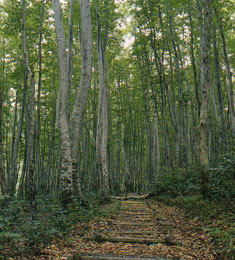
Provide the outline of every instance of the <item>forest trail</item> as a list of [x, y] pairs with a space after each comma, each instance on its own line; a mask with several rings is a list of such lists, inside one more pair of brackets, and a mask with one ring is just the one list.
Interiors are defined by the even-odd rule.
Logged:
[[202, 230], [202, 224], [196, 219], [191, 219], [179, 208], [165, 205], [159, 202], [151, 202], [148, 200], [128, 200], [120, 202], [120, 212], [115, 216], [97, 219], [85, 226], [78, 225], [71, 237], [71, 241], [54, 245], [47, 249], [47, 253], [62, 257], [61, 259], [73, 259], [90, 260], [94, 259], [98, 260], [125, 259], [129, 258], [134, 260], [143, 259], [201, 259], [216, 259], [216, 254], [210, 237], [206, 236]]

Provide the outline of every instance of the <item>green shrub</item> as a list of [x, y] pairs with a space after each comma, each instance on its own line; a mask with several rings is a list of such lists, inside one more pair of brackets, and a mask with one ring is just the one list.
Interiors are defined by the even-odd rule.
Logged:
[[235, 155], [234, 157], [226, 155], [219, 160], [219, 162], [215, 165], [211, 165], [213, 166], [209, 169], [210, 183], [210, 196], [216, 199], [219, 198], [228, 198], [226, 199], [234, 198], [235, 196]]
[[194, 170], [190, 169], [185, 169], [181, 168], [177, 169], [174, 170], [165, 168], [161, 170], [161, 175], [156, 178], [153, 184], [152, 189], [153, 190], [157, 193], [164, 193], [166, 194], [174, 196], [172, 197], [178, 196], [184, 194], [191, 194], [198, 193], [200, 190], [200, 176]]
[[[152, 189], [155, 194], [165, 194], [174, 197], [182, 195], [188, 195], [199, 194], [201, 190], [201, 175], [199, 169], [187, 169], [181, 168], [173, 170], [169, 168], [162, 168], [160, 175], [157, 176], [152, 186]], [[208, 170], [209, 176], [209, 187], [208, 196], [212, 199], [230, 199], [235, 197], [235, 156], [229, 155], [224, 155], [216, 164], [211, 166]]]

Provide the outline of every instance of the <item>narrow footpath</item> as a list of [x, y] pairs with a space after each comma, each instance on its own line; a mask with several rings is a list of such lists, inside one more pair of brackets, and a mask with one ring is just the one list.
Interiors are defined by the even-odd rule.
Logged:
[[178, 208], [146, 200], [126, 200], [121, 202], [120, 212], [115, 216], [102, 219], [97, 219], [82, 228], [80, 224], [71, 236], [71, 241], [51, 246], [47, 252], [61, 259], [71, 259], [90, 260], [94, 259], [98, 260], [127, 259], [137, 260], [142, 259], [154, 259], [158, 260], [173, 259], [216, 259], [216, 255], [211, 242], [211, 238], [206, 236], [202, 231], [201, 226], [197, 219], [190, 219]]

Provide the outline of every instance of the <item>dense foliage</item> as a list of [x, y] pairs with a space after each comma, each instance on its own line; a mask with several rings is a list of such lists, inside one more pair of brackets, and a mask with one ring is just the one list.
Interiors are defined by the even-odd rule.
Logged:
[[[29, 214], [30, 210], [30, 205], [23, 200], [13, 200], [7, 196], [1, 196], [0, 199], [0, 252], [1, 252], [0, 256], [26, 256], [34, 255], [34, 256], [43, 254], [43, 249], [55, 240], [64, 239], [68, 236], [76, 223], [85, 223], [98, 216], [103, 216], [115, 214], [118, 209], [119, 205], [118, 203], [111, 208], [104, 208], [103, 205], [107, 203], [100, 195], [90, 193], [86, 195], [86, 201], [85, 199], [75, 207], [68, 209], [63, 209], [56, 198], [48, 198], [48, 196], [42, 196], [37, 199], [37, 212], [33, 217]], [[83, 233], [86, 230], [82, 230]]]

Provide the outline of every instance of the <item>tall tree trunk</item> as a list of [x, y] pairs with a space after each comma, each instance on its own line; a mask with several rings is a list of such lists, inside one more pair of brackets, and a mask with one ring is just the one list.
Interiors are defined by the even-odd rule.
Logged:
[[68, 92], [69, 94], [68, 87], [69, 82], [68, 71], [68, 54], [66, 48], [66, 42], [63, 24], [63, 21], [60, 4], [59, 0], [53, 0], [53, 7], [55, 18], [55, 25], [57, 40], [57, 45], [59, 62], [60, 78], [60, 82], [58, 98], [57, 102], [58, 116], [58, 122], [60, 134], [61, 156], [61, 193], [61, 200], [64, 206], [73, 201], [73, 191], [72, 168], [72, 154], [70, 140], [69, 122], [67, 110], [67, 105], [69, 97]]
[[160, 154], [160, 150], [159, 133], [159, 123], [158, 116], [156, 112], [154, 112], [153, 121], [153, 144], [154, 150], [153, 155], [153, 159], [155, 163], [155, 167], [154, 168], [156, 172], [155, 173], [157, 178], [158, 178], [160, 170], [160, 158], [161, 160]]
[[80, 83], [77, 93], [70, 124], [71, 136], [72, 151], [73, 173], [73, 177], [74, 189], [76, 193], [80, 196], [81, 194], [81, 190], [79, 176], [78, 171], [79, 173], [78, 160], [78, 150], [80, 137], [81, 133], [80, 132], [83, 116], [86, 106], [88, 94], [89, 89], [91, 84], [92, 66], [92, 30], [90, 8], [90, 0], [80, 0], [81, 25], [81, 33], [80, 31], [81, 42], [82, 69]]
[[221, 74], [220, 71], [219, 57], [219, 53], [217, 44], [216, 29], [214, 24], [213, 33], [213, 40], [214, 58], [215, 76], [215, 82], [217, 91], [217, 95], [219, 103], [219, 108], [221, 123], [221, 128], [224, 129], [225, 129], [224, 111], [223, 99], [222, 94], [221, 82], [220, 75]]
[[217, 10], [214, 5], [214, 11], [218, 21], [219, 29], [222, 41], [223, 52], [224, 56], [225, 66], [226, 70], [227, 86], [229, 109], [230, 120], [231, 128], [233, 132], [234, 135], [235, 133], [235, 97], [234, 93], [233, 82], [232, 80], [233, 74], [230, 67], [229, 56], [228, 57], [227, 45], [224, 32], [222, 21], [219, 15], [219, 14], [218, 10]]
[[11, 147], [10, 165], [9, 170], [7, 177], [7, 193], [11, 195], [14, 195], [16, 190], [16, 186], [18, 178], [17, 159], [18, 159], [19, 147], [22, 134], [23, 123], [25, 111], [26, 103], [27, 85], [25, 81], [24, 87], [22, 101], [20, 115], [20, 117], [17, 124], [16, 128], [17, 116], [18, 101], [16, 101], [15, 114], [15, 121], [13, 137]]
[[3, 138], [3, 104], [3, 89], [1, 84], [0, 89], [0, 183], [1, 193], [5, 194], [6, 192], [6, 181], [4, 169], [4, 155]]
[[[68, 25], [69, 29], [68, 27], [68, 96], [70, 96], [72, 84], [73, 65], [73, 36], [74, 18], [74, 0], [69, 0], [69, 10]], [[67, 103], [68, 117], [70, 116], [70, 104], [69, 102]]]
[[22, 41], [23, 51], [24, 67], [25, 65], [24, 72], [24, 77], [25, 85], [27, 85], [28, 92], [27, 113], [26, 112], [27, 118], [26, 140], [25, 173], [26, 179], [25, 192], [26, 198], [30, 201], [31, 207], [30, 206], [31, 213], [32, 218], [36, 209], [35, 200], [36, 193], [34, 180], [35, 170], [35, 144], [34, 140], [35, 136], [35, 84], [34, 75], [30, 65], [29, 58], [29, 54], [27, 45], [26, 30], [26, 4], [25, 0], [21, 0], [22, 8]]
[[195, 95], [197, 103], [197, 107], [198, 115], [200, 114], [200, 108], [201, 104], [200, 100], [198, 78], [198, 74], [196, 66], [194, 50], [195, 48], [195, 43], [194, 29], [195, 25], [193, 23], [192, 17], [190, 9], [190, 7], [188, 7], [189, 11], [188, 13], [189, 17], [190, 25], [190, 52], [191, 60], [193, 75], [194, 85]]
[[[1, 72], [2, 76], [0, 80], [0, 185], [1, 193], [3, 194], [7, 193], [7, 179], [5, 173], [4, 160], [5, 162], [4, 147], [4, 139], [3, 141], [4, 135], [4, 128], [3, 115], [4, 99], [6, 86], [5, 81], [5, 56], [5, 39], [2, 39], [2, 46], [3, 52], [1, 58]], [[16, 103], [17, 105], [17, 100]]]
[[41, 144], [40, 140], [41, 134], [41, 99], [42, 79], [42, 61], [43, 55], [42, 50], [43, 30], [43, 26], [45, 14], [45, 11], [44, 0], [41, 0], [40, 7], [40, 21], [39, 30], [38, 51], [38, 77], [37, 96], [36, 100], [37, 110], [36, 120], [35, 139], [35, 170], [37, 174], [38, 179], [41, 177], [40, 174], [42, 170], [41, 149]]
[[200, 81], [202, 94], [200, 112], [200, 141], [199, 145], [200, 155], [200, 160], [202, 168], [202, 193], [205, 197], [208, 192], [209, 177], [208, 174], [209, 157], [208, 150], [208, 137], [207, 139], [208, 131], [208, 109], [210, 93], [211, 83], [210, 75], [211, 77], [210, 68], [210, 47], [211, 27], [210, 29], [211, 23], [211, 19], [210, 0], [199, 0], [199, 10], [201, 18], [202, 18], [200, 46], [201, 56], [201, 62]]
[[97, 129], [96, 142], [97, 166], [101, 168], [101, 189], [104, 195], [107, 195], [109, 192], [109, 181], [108, 160], [107, 148], [108, 136], [108, 114], [107, 91], [106, 81], [105, 58], [105, 48], [106, 50], [105, 42], [108, 39], [103, 39], [104, 36], [102, 35], [100, 22], [99, 19], [98, 9], [97, 12], [98, 36], [97, 49], [98, 47], [98, 57], [99, 79], [99, 92], [98, 115], [98, 120]]

